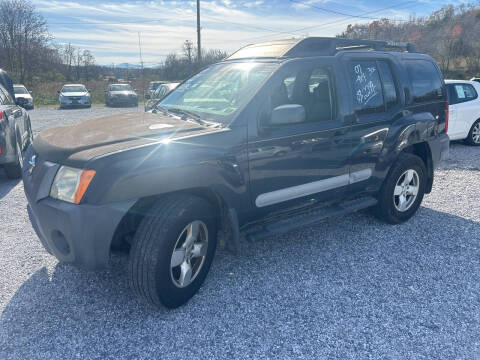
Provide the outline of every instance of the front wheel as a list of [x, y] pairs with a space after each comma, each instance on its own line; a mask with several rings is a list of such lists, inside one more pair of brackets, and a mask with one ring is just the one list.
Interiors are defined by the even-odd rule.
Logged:
[[466, 139], [466, 141], [469, 145], [476, 146], [480, 146], [480, 120], [479, 118], [472, 126]]
[[418, 209], [423, 199], [426, 183], [426, 171], [425, 166], [421, 158], [412, 154], [405, 153], [400, 155], [397, 161], [393, 166], [383, 184], [378, 197], [378, 203], [375, 209], [375, 213], [377, 217], [386, 222], [392, 224], [398, 224], [406, 221], [412, 217]]
[[184, 304], [197, 292], [207, 275], [216, 250], [216, 227], [213, 209], [208, 202], [198, 197], [183, 195], [165, 198], [152, 208], [142, 221], [134, 237], [129, 260], [129, 278], [131, 287], [136, 294], [155, 306], [163, 305], [169, 308], [175, 308]]

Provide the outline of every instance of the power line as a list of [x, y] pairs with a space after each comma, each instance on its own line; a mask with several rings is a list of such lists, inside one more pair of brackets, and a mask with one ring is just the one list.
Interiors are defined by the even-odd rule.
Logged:
[[[342, 20], [337, 19], [337, 20], [320, 24], [315, 25], [296, 29], [288, 31], [280, 31], [270, 35], [265, 35], [254, 37], [238, 40], [238, 42], [243, 42], [269, 37], [273, 35], [288, 34], [292, 34], [300, 32], [307, 30], [310, 30], [315, 28], [326, 27], [329, 25], [336, 25], [350, 20], [348, 19], [340, 19]], [[400, 7], [407, 5], [411, 3], [418, 3], [412, 6], [417, 6], [419, 2], [411, 0], [383, 8], [362, 13], [361, 15], [371, 14], [390, 9]], [[392, 19], [384, 18], [393, 21]]]
[[[290, 2], [295, 3], [301, 4], [308, 7], [323, 11], [323, 12], [327, 12], [335, 14], [353, 18], [367, 19], [374, 20], [378, 20], [378, 18], [374, 17], [370, 17], [359, 15], [355, 15], [346, 13], [339, 11], [326, 8], [318, 6], [314, 4], [307, 3], [303, 1], [295, 0], [289, 0]], [[406, 20], [394, 20], [397, 21], [408, 21]]]

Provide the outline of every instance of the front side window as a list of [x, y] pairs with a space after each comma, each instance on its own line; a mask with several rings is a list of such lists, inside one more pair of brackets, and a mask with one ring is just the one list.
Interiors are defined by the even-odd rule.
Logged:
[[157, 105], [166, 109], [187, 111], [205, 119], [228, 124], [232, 121], [237, 111], [243, 107], [253, 96], [257, 92], [264, 82], [279, 65], [275, 63], [240, 62], [242, 63], [224, 63], [213, 65], [182, 83]]
[[439, 72], [432, 62], [424, 60], [406, 60], [406, 66], [407, 72], [409, 76], [412, 87], [412, 91], [413, 101], [416, 103], [429, 102], [443, 99], [443, 83], [439, 74]]
[[[328, 122], [333, 120], [335, 115], [334, 87], [330, 68], [326, 66], [314, 68], [307, 68], [301, 64], [294, 66], [273, 81], [271, 85], [268, 99], [268, 103], [260, 115], [260, 127], [272, 127], [270, 120], [271, 114], [274, 109], [280, 106], [289, 104], [302, 105], [305, 110], [305, 118], [304, 123], [311, 123]], [[292, 124], [284, 124], [280, 125], [273, 125], [278, 127], [287, 126], [292, 126]]]
[[450, 104], [455, 104], [469, 101], [477, 99], [478, 95], [474, 87], [470, 84], [465, 84], [447, 84], [447, 92]]
[[382, 86], [378, 69], [375, 61], [355, 61], [351, 63], [350, 75], [353, 88], [354, 110], [359, 115], [371, 114], [385, 111], [384, 100], [382, 90]]

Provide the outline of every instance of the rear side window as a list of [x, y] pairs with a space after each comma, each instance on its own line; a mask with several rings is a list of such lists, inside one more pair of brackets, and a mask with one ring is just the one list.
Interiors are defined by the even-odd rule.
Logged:
[[471, 101], [477, 99], [478, 95], [474, 87], [470, 84], [465, 84], [461, 83], [459, 84], [447, 84], [447, 91], [450, 104], [454, 104]]
[[432, 62], [424, 60], [406, 60], [406, 67], [412, 87], [412, 96], [415, 103], [429, 102], [443, 99], [443, 83], [439, 74], [439, 72]]
[[354, 108], [357, 114], [370, 114], [385, 111], [384, 102], [381, 83], [378, 69], [375, 61], [356, 61], [351, 64], [351, 72], [354, 100]]
[[387, 111], [396, 105], [398, 101], [397, 91], [395, 83], [391, 69], [389, 64], [385, 61], [378, 61], [378, 66], [383, 86], [383, 91], [385, 103]]

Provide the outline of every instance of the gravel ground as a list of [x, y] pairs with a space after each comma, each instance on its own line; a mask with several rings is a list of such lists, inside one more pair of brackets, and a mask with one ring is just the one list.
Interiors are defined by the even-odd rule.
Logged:
[[[9, 181], [0, 172], [0, 319], [0, 359], [147, 358], [178, 359], [194, 358], [217, 359], [243, 358], [247, 359], [280, 358], [316, 359], [329, 358], [349, 359], [368, 358], [422, 359], [426, 358], [467, 359], [480, 358], [480, 214], [479, 190], [480, 149], [453, 143], [450, 157], [437, 172], [433, 192], [427, 196], [417, 215], [406, 224], [391, 226], [379, 222], [365, 211], [341, 218], [323, 221], [314, 226], [254, 243], [245, 243], [243, 255], [235, 257], [224, 251], [218, 252], [206, 282], [197, 295], [186, 305], [176, 310], [154, 309], [134, 298], [127, 286], [124, 258], [114, 258], [112, 269], [95, 273], [60, 264], [43, 250], [29, 222], [21, 183]], [[88, 117], [126, 110], [97, 108], [91, 110], [34, 110], [30, 116], [35, 130]]]

